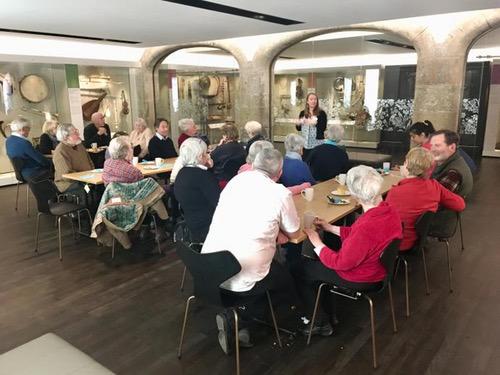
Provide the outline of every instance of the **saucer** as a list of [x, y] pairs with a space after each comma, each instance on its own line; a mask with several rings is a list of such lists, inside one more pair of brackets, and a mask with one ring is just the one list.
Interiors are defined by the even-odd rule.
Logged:
[[349, 196], [352, 194], [347, 190], [342, 191], [336, 190], [334, 190], [330, 193], [337, 196]]
[[350, 204], [350, 200], [346, 199], [338, 198], [334, 198], [333, 200], [329, 198], [327, 198], [330, 205], [346, 205]]

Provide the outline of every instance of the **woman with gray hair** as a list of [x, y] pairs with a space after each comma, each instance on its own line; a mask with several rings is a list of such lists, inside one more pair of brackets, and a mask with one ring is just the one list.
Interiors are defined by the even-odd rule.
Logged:
[[274, 149], [274, 147], [271, 142], [263, 140], [260, 140], [253, 142], [249, 149], [247, 149], [248, 154], [246, 158], [246, 163], [242, 165], [238, 171], [238, 174], [247, 171], [252, 170], [252, 164], [256, 157], [258, 153], [264, 149]]
[[104, 184], [106, 185], [112, 182], [127, 183], [132, 183], [144, 179], [141, 171], [132, 165], [131, 161], [133, 157], [133, 150], [128, 136], [120, 136], [111, 140], [108, 150], [109, 150], [110, 158], [105, 161], [103, 174], [102, 176]]
[[264, 140], [264, 136], [262, 134], [262, 130], [263, 132], [262, 126], [259, 122], [255, 121], [249, 121], [245, 124], [244, 128], [249, 137], [249, 139], [245, 147], [247, 155], [249, 152], [250, 148], [254, 142], [261, 140]]
[[318, 181], [326, 181], [338, 175], [346, 172], [349, 166], [348, 154], [343, 147], [339, 147], [339, 143], [342, 139], [344, 134], [344, 129], [341, 125], [333, 124], [329, 124], [325, 132], [325, 137], [326, 139], [324, 143], [314, 148], [306, 161], [310, 166], [313, 177]]
[[53, 160], [55, 171], [55, 182], [59, 190], [62, 192], [70, 190], [82, 190], [82, 184], [65, 180], [62, 175], [69, 173], [88, 171], [94, 169], [94, 165], [81, 140], [79, 131], [73, 124], [62, 124], [58, 126], [56, 133], [57, 138], [60, 142], [54, 151], [53, 156]]
[[[352, 195], [361, 204], [364, 213], [349, 227], [331, 225], [322, 219], [316, 218], [314, 223], [317, 229], [332, 233], [340, 237], [341, 243], [341, 248], [337, 250], [332, 249], [325, 245], [316, 231], [312, 229], [304, 229], [314, 247], [314, 252], [319, 256], [319, 261], [310, 259], [304, 260], [298, 276], [302, 281], [297, 285], [305, 285], [309, 283], [309, 288], [305, 287], [301, 290], [305, 305], [310, 307], [311, 312], [314, 305], [316, 287], [318, 283], [325, 282], [360, 290], [366, 289], [374, 286], [382, 281], [386, 275], [385, 269], [380, 262], [380, 256], [384, 249], [395, 239], [402, 238], [402, 227], [400, 218], [395, 208], [382, 201], [380, 192], [382, 185], [383, 179], [377, 171], [370, 167], [361, 165], [350, 170], [347, 175], [347, 186]], [[313, 334], [327, 336], [332, 333], [332, 328], [325, 311], [318, 309], [318, 319], [313, 328]], [[303, 333], [308, 334], [310, 327], [302, 327]]]
[[304, 138], [300, 135], [293, 133], [287, 135], [285, 139], [285, 148], [286, 152], [283, 165], [283, 172], [280, 181], [285, 187], [294, 186], [306, 183], [312, 185], [316, 183], [307, 164], [302, 160], [302, 156], [305, 142]]
[[137, 156], [142, 159], [148, 154], [148, 146], [149, 142], [154, 135], [151, 129], [148, 128], [146, 122], [143, 118], [137, 118], [134, 124], [134, 130], [130, 134], [130, 141], [134, 150], [134, 156]]
[[207, 169], [213, 165], [210, 156], [207, 152], [207, 146], [205, 142], [198, 138], [192, 137], [185, 140], [182, 144], [179, 151], [179, 157], [177, 163], [180, 168], [175, 179], [174, 190], [175, 197], [179, 203], [184, 213], [184, 217], [191, 234], [193, 242], [204, 242], [208, 232], [212, 218], [220, 196], [220, 190], [216, 177]]

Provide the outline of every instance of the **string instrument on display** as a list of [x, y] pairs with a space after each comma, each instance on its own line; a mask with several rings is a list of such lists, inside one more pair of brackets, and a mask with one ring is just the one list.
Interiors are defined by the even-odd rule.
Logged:
[[84, 120], [89, 121], [90, 121], [92, 114], [98, 111], [101, 103], [104, 98], [106, 97], [107, 93], [105, 92], [102, 94], [96, 99], [91, 100], [87, 102], [82, 105], [82, 111]]
[[121, 93], [122, 106], [121, 113], [124, 115], [128, 115], [130, 111], [129, 108], [129, 103], [127, 102], [124, 90], [122, 90]]

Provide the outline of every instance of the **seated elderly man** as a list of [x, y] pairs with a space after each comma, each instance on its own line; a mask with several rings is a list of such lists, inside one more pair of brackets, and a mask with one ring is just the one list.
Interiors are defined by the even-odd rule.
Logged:
[[285, 147], [286, 153], [283, 165], [283, 172], [280, 181], [285, 187], [299, 185], [306, 182], [312, 185], [316, 183], [307, 164], [302, 159], [303, 150], [305, 142], [304, 138], [300, 135], [291, 133], [287, 135], [285, 139]]
[[226, 124], [221, 127], [222, 138], [219, 144], [210, 154], [214, 164], [214, 173], [216, 177], [221, 183], [223, 187], [237, 172], [240, 166], [245, 163], [246, 153], [242, 145], [238, 142], [239, 134], [237, 127], [232, 124]]
[[157, 118], [154, 126], [156, 133], [149, 141], [148, 145], [149, 155], [149, 159], [162, 158], [170, 158], [177, 157], [177, 153], [174, 146], [172, 139], [169, 137], [170, 133], [170, 125], [168, 121], [164, 118]]
[[334, 124], [329, 124], [325, 132], [325, 142], [322, 144], [315, 147], [310, 154], [306, 161], [309, 165], [314, 179], [318, 181], [325, 181], [334, 177], [339, 174], [346, 173], [349, 167], [349, 161], [347, 153], [344, 149], [338, 146], [338, 143], [343, 139], [344, 129], [342, 126]]
[[[325, 245], [316, 231], [312, 229], [304, 229], [314, 247], [314, 252], [319, 256], [319, 261], [305, 258], [297, 275], [300, 280], [298, 283], [304, 304], [312, 314], [318, 282], [328, 282], [343, 286], [364, 289], [380, 282], [385, 278], [386, 272], [379, 259], [382, 252], [393, 240], [402, 237], [402, 227], [400, 218], [395, 208], [382, 201], [380, 193], [383, 179], [373, 168], [365, 166], [358, 166], [350, 170], [347, 174], [347, 186], [352, 195], [356, 198], [363, 208], [363, 213], [351, 227], [341, 227], [329, 224], [322, 219], [315, 219], [315, 224], [317, 228], [334, 234], [340, 237], [342, 243], [340, 249], [331, 249]], [[333, 330], [325, 311], [320, 306], [317, 315], [318, 319], [311, 333], [326, 336], [332, 335]], [[300, 330], [305, 334], [309, 333], [310, 326], [304, 325]]]
[[[260, 294], [265, 290], [293, 292], [293, 281], [285, 268], [273, 260], [276, 249], [276, 240], [280, 230], [290, 238], [299, 236], [300, 223], [291, 194], [283, 185], [276, 183], [281, 173], [283, 160], [279, 151], [272, 149], [265, 149], [258, 154], [253, 164], [253, 170], [238, 175], [231, 180], [222, 192], [211, 223], [210, 229], [202, 249], [202, 253], [209, 253], [227, 250], [233, 254], [241, 265], [241, 272], [224, 282], [221, 287], [236, 292], [245, 292], [245, 295]], [[228, 353], [231, 346], [230, 340], [233, 334], [228, 331], [232, 314], [219, 313], [216, 318], [219, 331], [219, 342], [223, 350]]]
[[41, 153], [34, 149], [32, 144], [27, 137], [28, 137], [30, 131], [31, 125], [29, 121], [23, 118], [19, 118], [12, 121], [10, 126], [12, 133], [13, 134], [6, 139], [6, 151], [9, 159], [21, 159], [23, 163], [21, 174], [26, 181], [38, 181], [52, 177], [51, 165], [48, 159], [44, 157]]
[[[431, 150], [436, 166], [433, 171], [431, 177], [435, 179], [447, 189], [465, 198], [470, 194], [473, 188], [473, 179], [471, 171], [464, 159], [460, 154], [458, 149], [459, 141], [459, 137], [457, 133], [449, 130], [440, 130], [432, 134], [431, 139]], [[430, 229], [431, 234], [439, 237], [440, 235], [447, 236], [452, 235], [457, 223], [457, 216], [455, 212], [443, 209], [437, 212]]]
[[111, 140], [108, 150], [109, 150], [110, 158], [105, 161], [102, 178], [105, 185], [106, 185], [112, 182], [129, 183], [135, 182], [144, 179], [141, 171], [132, 165], [131, 161], [133, 157], [133, 151], [132, 146], [127, 136], [121, 136]]
[[219, 200], [220, 190], [217, 180], [213, 174], [207, 169], [212, 164], [210, 160], [205, 142], [198, 138], [190, 138], [184, 141], [180, 149], [179, 161], [180, 169], [175, 179], [174, 190], [175, 196], [181, 207], [184, 213], [184, 217], [191, 234], [193, 242], [202, 243], [205, 241], [215, 209]]
[[84, 129], [84, 140], [83, 142], [86, 148], [90, 148], [92, 145], [92, 143], [97, 143], [98, 147], [104, 146], [108, 146], [110, 142], [111, 138], [111, 131], [109, 127], [105, 122], [105, 116], [99, 112], [94, 112], [91, 117], [91, 122]]
[[59, 141], [60, 142], [54, 151], [53, 156], [53, 161], [55, 169], [55, 183], [61, 192], [80, 190], [82, 189], [82, 184], [78, 182], [72, 182], [63, 178], [62, 175], [68, 173], [88, 171], [94, 169], [94, 165], [81, 140], [78, 129], [71, 124], [63, 124], [58, 127], [56, 134]]
[[263, 137], [262, 130], [263, 132], [262, 126], [259, 122], [255, 121], [249, 121], [245, 124], [244, 128], [249, 137], [249, 139], [245, 147], [246, 152], [248, 155], [251, 145], [255, 142], [260, 140], [264, 140], [264, 135]]
[[440, 206], [454, 211], [462, 211], [465, 207], [464, 199], [448, 190], [435, 180], [426, 178], [428, 171], [433, 166], [433, 158], [430, 152], [426, 149], [422, 147], [415, 147], [407, 153], [405, 162], [401, 169], [401, 174], [405, 178], [389, 191], [386, 198], [386, 202], [397, 210], [403, 222], [403, 239], [400, 245], [402, 251], [410, 250], [415, 244], [417, 237], [415, 230], [415, 224], [419, 217], [427, 211], [436, 212]]

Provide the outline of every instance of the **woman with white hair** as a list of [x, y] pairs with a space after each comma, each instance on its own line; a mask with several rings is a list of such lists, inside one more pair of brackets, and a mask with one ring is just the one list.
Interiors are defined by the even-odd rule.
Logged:
[[179, 119], [178, 125], [180, 133], [178, 140], [178, 147], [180, 148], [183, 142], [187, 139], [191, 137], [194, 137], [198, 135], [198, 127], [192, 118], [184, 118], [180, 120]]
[[283, 172], [279, 181], [286, 187], [298, 185], [304, 183], [308, 183], [312, 185], [316, 183], [307, 164], [302, 159], [302, 157], [305, 141], [303, 137], [297, 134], [292, 133], [287, 135], [285, 139], [285, 148], [286, 152], [283, 165]]
[[313, 177], [318, 181], [326, 181], [340, 174], [347, 172], [349, 165], [348, 153], [341, 147], [339, 147], [339, 143], [342, 139], [344, 134], [344, 129], [341, 125], [333, 124], [329, 124], [325, 132], [325, 137], [326, 139], [324, 143], [315, 147], [310, 154], [306, 161], [310, 166]]
[[82, 190], [82, 184], [65, 179], [61, 176], [68, 173], [88, 171], [94, 169], [94, 165], [81, 140], [79, 131], [73, 124], [62, 124], [58, 126], [56, 133], [57, 138], [60, 142], [54, 151], [53, 156], [53, 160], [55, 171], [55, 183], [61, 192], [72, 190]]
[[198, 138], [192, 137], [185, 140], [182, 144], [179, 151], [179, 156], [177, 160], [181, 168], [177, 174], [175, 179], [174, 190], [175, 197], [179, 203], [184, 213], [184, 217], [192, 236], [192, 241], [197, 242], [204, 242], [208, 232], [212, 218], [220, 196], [220, 190], [217, 179], [208, 169], [212, 164], [210, 156], [207, 152], [207, 146], [205, 142]]
[[148, 154], [148, 146], [149, 142], [154, 135], [151, 129], [148, 128], [146, 122], [143, 118], [137, 118], [134, 124], [134, 130], [130, 134], [130, 141], [134, 150], [134, 156], [137, 156], [142, 159]]
[[105, 161], [102, 178], [105, 185], [106, 185], [112, 182], [127, 183], [132, 183], [144, 179], [141, 171], [132, 165], [131, 161], [133, 157], [133, 150], [129, 138], [126, 136], [120, 136], [111, 140], [108, 150], [109, 150], [110, 158]]
[[41, 153], [45, 155], [51, 155], [59, 143], [56, 136], [56, 131], [59, 124], [57, 120], [48, 120], [50, 121], [45, 121], [42, 127], [42, 133], [40, 137], [40, 140], [38, 148]]
[[[306, 306], [310, 307], [311, 312], [314, 305], [315, 293], [318, 283], [327, 282], [342, 286], [360, 289], [368, 288], [382, 281], [387, 274], [379, 259], [382, 252], [393, 240], [402, 237], [402, 227], [400, 218], [395, 208], [382, 201], [380, 192], [383, 180], [379, 173], [370, 167], [361, 165], [350, 170], [347, 174], [347, 186], [352, 195], [361, 205], [364, 212], [351, 227], [341, 227], [329, 224], [323, 219], [315, 219], [316, 228], [339, 236], [342, 244], [340, 249], [334, 250], [325, 245], [316, 231], [312, 229], [304, 229], [314, 247], [314, 252], [319, 256], [319, 261], [308, 259], [304, 260], [298, 276], [302, 281], [298, 285], [311, 284], [309, 288], [305, 287], [300, 290]], [[326, 313], [320, 308], [318, 312], [318, 319], [313, 328], [313, 334], [327, 336], [332, 334], [332, 328]], [[302, 327], [302, 332], [308, 334], [310, 327]]]
[[262, 134], [262, 130], [263, 132], [262, 126], [259, 122], [255, 121], [249, 121], [245, 124], [244, 128], [249, 137], [249, 139], [246, 144], [245, 148], [247, 155], [249, 152], [250, 148], [254, 142], [261, 140], [264, 140], [264, 136]]
[[274, 147], [271, 142], [263, 140], [259, 140], [252, 143], [252, 144], [249, 149], [247, 149], [248, 154], [246, 158], [246, 163], [242, 165], [238, 171], [238, 174], [247, 171], [252, 170], [252, 165], [258, 153], [264, 149], [274, 149]]

